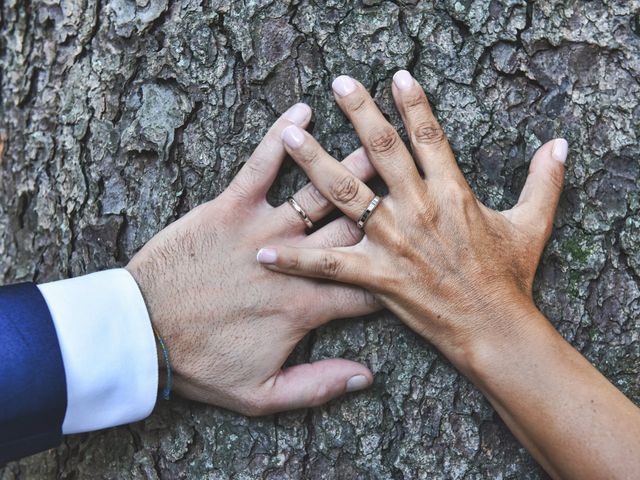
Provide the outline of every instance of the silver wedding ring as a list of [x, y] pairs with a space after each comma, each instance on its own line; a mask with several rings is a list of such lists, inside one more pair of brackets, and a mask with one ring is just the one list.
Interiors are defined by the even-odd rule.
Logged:
[[312, 229], [314, 225], [310, 218], [304, 210], [296, 201], [292, 196], [287, 197], [288, 202], [292, 207], [300, 216], [305, 224], [307, 228]]
[[381, 199], [377, 194], [371, 201], [360, 217], [357, 222], [357, 227], [363, 230], [365, 224], [380, 203]]

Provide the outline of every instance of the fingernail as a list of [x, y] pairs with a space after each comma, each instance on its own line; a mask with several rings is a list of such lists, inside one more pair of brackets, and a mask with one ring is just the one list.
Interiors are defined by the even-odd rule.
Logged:
[[345, 96], [355, 91], [356, 87], [357, 87], [355, 81], [351, 77], [344, 75], [339, 76], [333, 81], [332, 86], [333, 90], [340, 96]]
[[287, 119], [293, 123], [297, 125], [302, 125], [309, 115], [311, 111], [310, 107], [303, 103], [298, 103], [289, 108], [283, 115]]
[[348, 380], [346, 386], [346, 392], [358, 391], [368, 387], [369, 385], [369, 380], [366, 376], [362, 375], [355, 375]]
[[304, 142], [304, 133], [298, 126], [292, 125], [285, 128], [282, 132], [282, 139], [289, 147], [293, 148], [297, 148], [301, 146]]
[[263, 248], [258, 251], [257, 256], [257, 261], [262, 264], [274, 264], [277, 259], [277, 254], [276, 250], [268, 248]]
[[551, 155], [553, 159], [560, 162], [564, 164], [566, 160], [568, 152], [568, 142], [562, 138], [558, 138], [560, 139], [555, 139], [553, 144], [552, 149]]
[[400, 70], [395, 73], [393, 77], [393, 81], [397, 88], [401, 90], [407, 90], [411, 88], [414, 84], [414, 79], [408, 71], [404, 70]]

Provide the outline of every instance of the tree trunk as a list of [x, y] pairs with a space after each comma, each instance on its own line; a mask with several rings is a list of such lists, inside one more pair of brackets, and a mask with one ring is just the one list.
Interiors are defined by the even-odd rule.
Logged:
[[[311, 104], [315, 117], [313, 132], [330, 152], [341, 158], [359, 145], [356, 135], [334, 104], [329, 85], [334, 76], [347, 72], [364, 82], [396, 127], [401, 125], [390, 96], [390, 78], [398, 67], [409, 68], [426, 89], [467, 178], [482, 201], [494, 208], [507, 209], [517, 200], [534, 149], [553, 136], [565, 136], [571, 145], [566, 185], [553, 236], [543, 256], [535, 287], [535, 300], [563, 335], [635, 402], [640, 404], [640, 4], [638, 0], [549, 1], [499, 0], [433, 1], [323, 1], [139, 0], [4, 0], [1, 5], [2, 129], [5, 145], [1, 171], [0, 266], [5, 284], [22, 280], [49, 281], [122, 265], [161, 228], [224, 189], [277, 115], [299, 100]], [[376, 377], [374, 388], [315, 409], [253, 419], [181, 399], [158, 403], [153, 415], [139, 423], [94, 433], [66, 437], [63, 446], [0, 468], [0, 479], [63, 478], [355, 479], [546, 478], [543, 472], [515, 440], [486, 401], [445, 359], [387, 312], [366, 318], [337, 322], [312, 334], [295, 353], [293, 361], [341, 355], [368, 363]], [[277, 204], [307, 179], [288, 161], [270, 195]]]

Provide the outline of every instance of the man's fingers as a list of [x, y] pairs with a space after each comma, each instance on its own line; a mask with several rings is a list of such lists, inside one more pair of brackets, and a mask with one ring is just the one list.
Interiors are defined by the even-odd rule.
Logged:
[[317, 303], [316, 312], [318, 313], [317, 318], [309, 327], [316, 328], [323, 324], [335, 319], [342, 318], [351, 318], [370, 314], [380, 310], [382, 305], [373, 294], [363, 288], [332, 282], [326, 282], [318, 285], [316, 289], [317, 299]]
[[358, 228], [355, 222], [346, 217], [340, 217], [327, 225], [308, 236], [301, 243], [302, 247], [325, 248], [351, 246], [356, 244], [362, 239], [364, 232]]
[[282, 136], [287, 152], [303, 169], [312, 182], [321, 194], [352, 219], [358, 219], [375, 196], [368, 186], [357, 178], [343, 165], [338, 162], [325, 151], [312, 136], [297, 126], [289, 126], [283, 130]]
[[420, 181], [419, 173], [409, 152], [394, 128], [384, 117], [367, 91], [361, 84], [348, 76], [343, 75], [336, 78], [332, 85], [337, 103], [353, 125], [372, 163], [379, 174], [388, 186], [391, 193], [397, 188], [407, 188], [411, 183]]
[[537, 230], [546, 241], [551, 234], [555, 213], [563, 187], [565, 164], [568, 151], [568, 145], [565, 139], [559, 138], [548, 142], [538, 149], [531, 162], [529, 169], [529, 173], [517, 204], [511, 211], [505, 212], [514, 222]]
[[264, 384], [263, 389], [258, 395], [264, 395], [264, 405], [259, 413], [266, 414], [282, 411], [318, 406], [345, 393], [364, 389], [370, 386], [373, 381], [373, 375], [367, 367], [359, 363], [343, 359], [329, 359], [306, 364], [298, 365], [284, 369]]
[[285, 112], [273, 125], [232, 182], [230, 188], [244, 198], [264, 198], [275, 178], [286, 154], [280, 137], [283, 129], [288, 126], [294, 124], [304, 128], [308, 125], [311, 118], [311, 108], [305, 104], [298, 103]]
[[[313, 222], [317, 222], [330, 212], [335, 207], [312, 183], [308, 183], [295, 194], [293, 196], [297, 203], [306, 213]], [[356, 178], [365, 182], [372, 178], [375, 174], [375, 170], [369, 160], [363, 147], [360, 147], [344, 159], [341, 163], [344, 167], [352, 173]], [[276, 209], [276, 214], [289, 224], [293, 224], [301, 230], [305, 228], [305, 223], [301, 218], [299, 213], [295, 210], [287, 202]]]
[[458, 167], [454, 156], [443, 130], [433, 114], [424, 91], [407, 70], [399, 70], [393, 77], [392, 91], [396, 106], [401, 114], [416, 158], [425, 173], [427, 179], [450, 177], [464, 181], [464, 177]]
[[359, 285], [363, 281], [368, 277], [361, 274], [365, 269], [365, 261], [363, 255], [342, 248], [322, 249], [292, 247], [287, 246], [280, 246], [276, 247], [268, 247], [260, 249], [257, 255], [257, 261], [272, 270], [299, 276], [324, 279]]

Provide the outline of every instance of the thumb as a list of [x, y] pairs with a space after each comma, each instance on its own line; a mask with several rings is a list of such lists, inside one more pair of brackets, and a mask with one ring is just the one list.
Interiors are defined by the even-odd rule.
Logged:
[[547, 142], [537, 150], [530, 164], [528, 175], [517, 204], [512, 210], [510, 215], [515, 222], [536, 229], [547, 239], [551, 233], [555, 213], [563, 187], [565, 164], [568, 151], [568, 144], [565, 139], [559, 138]]
[[359, 363], [343, 359], [328, 359], [294, 366], [284, 369], [277, 374], [264, 386], [270, 390], [265, 395], [265, 409], [267, 413], [317, 406], [348, 392], [361, 390], [370, 386], [373, 380], [373, 375], [367, 367]]

